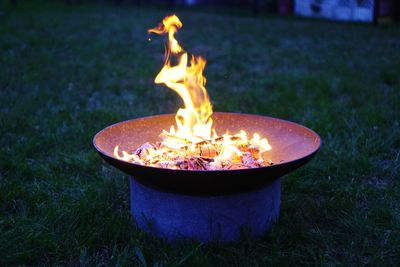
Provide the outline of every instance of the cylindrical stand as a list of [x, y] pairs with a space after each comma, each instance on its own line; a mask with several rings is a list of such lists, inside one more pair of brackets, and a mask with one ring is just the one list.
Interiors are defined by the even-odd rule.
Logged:
[[264, 187], [255, 191], [228, 195], [215, 196], [193, 195], [187, 195], [160, 191], [143, 185], [131, 177], [130, 181], [131, 201], [131, 213], [139, 228], [168, 241], [185, 238], [196, 240], [202, 242], [239, 240], [242, 230], [247, 231], [252, 238], [260, 237], [269, 229], [279, 216], [281, 188], [281, 180], [277, 179]]

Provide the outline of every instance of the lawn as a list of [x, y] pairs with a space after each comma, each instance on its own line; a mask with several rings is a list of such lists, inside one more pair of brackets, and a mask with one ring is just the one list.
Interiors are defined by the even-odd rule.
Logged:
[[149, 42], [146, 29], [155, 26], [169, 11], [159, 8], [124, 6], [120, 7], [87, 5], [67, 7], [56, 5], [50, 7], [42, 6], [35, 8], [20, 6], [15, 11], [3, 10], [0, 17], [0, 265], [53, 265], [241, 266], [341, 265], [346, 266], [381, 265], [400, 265], [400, 25], [367, 25], [273, 17], [255, 18], [181, 10], [177, 13], [185, 25], [177, 37], [189, 52], [202, 55], [208, 60], [205, 72], [207, 87], [216, 111], [242, 112], [267, 115], [293, 121], [314, 129], [323, 139], [323, 147], [311, 163], [283, 179], [281, 218], [264, 237], [253, 242], [244, 237], [240, 242], [225, 244], [202, 244], [189, 241], [171, 245], [151, 237], [136, 229], [129, 212], [129, 178], [102, 161], [92, 146], [92, 138], [97, 131], [118, 121], [155, 114], [176, 112], [181, 103], [175, 92], [153, 83], [154, 77], [161, 67], [163, 54], [162, 38], [154, 37]]

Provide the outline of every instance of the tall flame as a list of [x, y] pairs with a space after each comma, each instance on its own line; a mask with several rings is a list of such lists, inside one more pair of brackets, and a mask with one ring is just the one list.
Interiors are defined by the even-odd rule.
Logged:
[[113, 151], [116, 158], [137, 163], [148, 166], [176, 169], [206, 169], [210, 170], [238, 168], [251, 168], [265, 166], [264, 153], [272, 149], [267, 140], [254, 133], [252, 139], [247, 139], [247, 133], [243, 130], [233, 136], [227, 133], [220, 138], [212, 127], [212, 106], [205, 87], [206, 80], [203, 73], [206, 63], [205, 58], [192, 56], [188, 63], [188, 54], [180, 45], [175, 36], [176, 32], [183, 26], [177, 15], [171, 15], [163, 19], [159, 26], [148, 30], [148, 32], [163, 35], [168, 35], [168, 41], [165, 47], [165, 64], [155, 78], [155, 83], [163, 84], [178, 93], [184, 103], [184, 108], [180, 108], [175, 117], [177, 129], [172, 125], [169, 131], [162, 130], [162, 141], [152, 144], [148, 142], [140, 146], [133, 154], [123, 151], [120, 157], [118, 145]]
[[[177, 15], [172, 15], [164, 18], [158, 27], [150, 29], [147, 32], [162, 35], [168, 34], [168, 42], [165, 48], [165, 59], [164, 66], [155, 78], [155, 83], [160, 84], [164, 84], [171, 89], [178, 93], [184, 103], [184, 108], [180, 108], [175, 116], [177, 127], [177, 132], [173, 128], [174, 135], [178, 137], [193, 141], [197, 138], [210, 139], [213, 133], [212, 128], [212, 106], [205, 87], [206, 80], [202, 73], [206, 64], [206, 60], [200, 56], [192, 56], [188, 65], [188, 53], [183, 49], [175, 37], [175, 33], [183, 26]], [[178, 63], [174, 66], [171, 61], [176, 58]]]

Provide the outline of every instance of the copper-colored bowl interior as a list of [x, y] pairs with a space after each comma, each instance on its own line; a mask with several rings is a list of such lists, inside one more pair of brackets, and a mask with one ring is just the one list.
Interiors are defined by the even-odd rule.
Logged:
[[[135, 119], [115, 124], [104, 129], [97, 134], [94, 139], [94, 146], [104, 159], [116, 167], [132, 175], [141, 176], [146, 175], [147, 171], [151, 176], [158, 175], [165, 176], [165, 178], [182, 175], [180, 173], [191, 173], [192, 177], [198, 175], [195, 173], [218, 173], [220, 177], [225, 176], [229, 173], [230, 177], [235, 178], [233, 174], [238, 172], [242, 175], [247, 173], [269, 175], [271, 179], [295, 169], [307, 162], [319, 149], [321, 141], [318, 135], [313, 131], [305, 127], [295, 123], [265, 116], [231, 113], [214, 113], [213, 118], [214, 124], [217, 134], [221, 135], [226, 132], [235, 133], [245, 130], [250, 138], [253, 133], [257, 133], [262, 137], [266, 137], [273, 149], [269, 152], [269, 159], [274, 163], [273, 166], [262, 167], [257, 172], [252, 170], [204, 171], [195, 171], [173, 170], [142, 166], [137, 164], [124, 162], [116, 158], [113, 154], [114, 147], [118, 145], [120, 150], [133, 151], [146, 142], [155, 142], [160, 140], [159, 134], [165, 129], [168, 130], [171, 125], [175, 125], [175, 114], [160, 115]], [[153, 173], [154, 169], [161, 171]], [[164, 178], [151, 178], [153, 179], [164, 179]], [[185, 183], [190, 183], [190, 180]]]

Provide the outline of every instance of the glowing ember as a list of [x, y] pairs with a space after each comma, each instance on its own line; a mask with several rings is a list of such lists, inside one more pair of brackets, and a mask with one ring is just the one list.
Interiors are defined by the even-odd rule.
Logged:
[[[161, 35], [168, 34], [168, 40], [165, 53], [165, 64], [155, 79], [155, 83], [164, 84], [179, 94], [184, 103], [184, 108], [179, 109], [175, 117], [177, 129], [172, 125], [169, 131], [163, 130], [160, 142], [143, 144], [132, 153], [123, 151], [121, 156], [117, 145], [114, 150], [114, 156], [122, 160], [150, 166], [174, 169], [208, 170], [254, 168], [272, 164], [264, 159], [266, 152], [272, 149], [266, 139], [254, 134], [252, 138], [248, 139], [246, 131], [242, 130], [237, 134], [231, 135], [227, 133], [219, 137], [212, 126], [212, 106], [205, 87], [206, 80], [202, 73], [206, 63], [205, 58], [192, 56], [188, 65], [188, 54], [179, 44], [175, 37], [175, 33], [182, 27], [182, 23], [176, 15], [165, 17], [159, 26], [147, 31]], [[177, 66], [170, 63], [173, 58], [177, 59]]]

